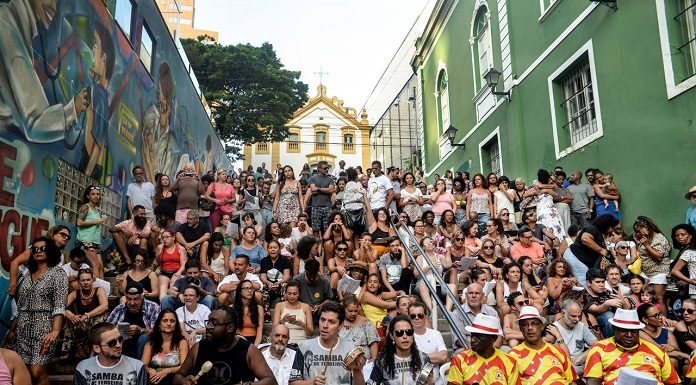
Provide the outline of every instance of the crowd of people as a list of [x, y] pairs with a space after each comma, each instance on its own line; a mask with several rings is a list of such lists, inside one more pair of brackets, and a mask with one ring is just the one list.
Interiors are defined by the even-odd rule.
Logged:
[[[665, 234], [648, 215], [631, 220], [621, 216], [621, 193], [612, 176], [597, 169], [567, 173], [561, 168], [538, 171], [535, 181], [452, 171], [426, 178], [420, 170], [385, 169], [377, 160], [364, 173], [360, 166], [347, 168], [342, 160], [334, 171], [322, 160], [313, 171], [307, 164], [296, 177], [293, 167], [277, 165], [276, 169], [219, 170], [201, 175], [188, 163], [175, 176], [157, 175], [153, 184], [145, 180], [142, 167], [136, 166], [126, 192], [128, 219], [108, 229], [100, 211], [101, 187], [87, 186], [74, 228], [57, 224], [12, 261], [8, 293], [17, 307], [0, 356], [0, 384], [48, 384], [48, 365], [59, 359], [77, 364], [75, 384], [233, 384], [257, 381], [261, 384], [525, 384], [614, 384], [620, 376], [650, 375], [659, 384], [678, 384], [696, 376], [696, 291], [696, 185], [685, 196], [691, 203], [684, 222]], [[456, 331], [449, 347], [429, 315], [440, 303]], [[102, 251], [107, 231], [114, 245]]]

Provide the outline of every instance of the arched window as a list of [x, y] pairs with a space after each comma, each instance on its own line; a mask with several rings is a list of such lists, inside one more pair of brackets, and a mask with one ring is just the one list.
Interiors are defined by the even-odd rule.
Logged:
[[437, 86], [437, 91], [436, 95], [437, 101], [438, 117], [439, 129], [441, 134], [450, 126], [450, 115], [447, 73], [445, 69], [442, 69], [438, 75]]
[[478, 90], [486, 85], [483, 75], [487, 72], [489, 68], [493, 67], [493, 63], [491, 31], [490, 25], [487, 14], [487, 8], [483, 5], [477, 12], [474, 24], [474, 37], [473, 35], [474, 53], [473, 57], [474, 63], [474, 67], [477, 75], [475, 81]]

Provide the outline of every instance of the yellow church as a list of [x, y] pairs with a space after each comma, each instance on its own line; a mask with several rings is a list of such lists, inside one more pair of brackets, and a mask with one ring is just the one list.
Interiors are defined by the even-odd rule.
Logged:
[[283, 142], [262, 142], [244, 146], [244, 167], [251, 165], [255, 168], [265, 163], [268, 170], [274, 170], [277, 164], [293, 166], [297, 177], [305, 163], [313, 168], [322, 160], [327, 161], [333, 171], [341, 160], [345, 161], [347, 167], [360, 165], [364, 169], [371, 164], [370, 139], [370, 127], [365, 109], [359, 116], [354, 108], [344, 106], [344, 102], [335, 96], [329, 98], [325, 84], [320, 84], [317, 88], [317, 94], [309, 99], [305, 105], [294, 113], [292, 118], [287, 124], [289, 135]]

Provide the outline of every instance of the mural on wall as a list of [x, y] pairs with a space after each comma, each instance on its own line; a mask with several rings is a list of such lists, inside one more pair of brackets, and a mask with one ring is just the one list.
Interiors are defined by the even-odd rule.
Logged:
[[[103, 0], [0, 0], [0, 156], [0, 277], [0, 292], [5, 292], [9, 263], [35, 237], [41, 235], [54, 224], [65, 224], [73, 230], [81, 195], [87, 185], [94, 183], [103, 185], [105, 193], [101, 209], [111, 225], [121, 220], [125, 206], [125, 188], [132, 178], [130, 170], [137, 164], [144, 166], [148, 180], [153, 181], [156, 173], [172, 174], [185, 163], [193, 162], [200, 173], [217, 167], [232, 168], [192, 85], [154, 2], [143, 1], [136, 5], [129, 39], [112, 17], [114, 9], [108, 9]], [[151, 33], [156, 49], [148, 69], [138, 54], [145, 23]], [[4, 305], [0, 318], [5, 318], [7, 309]]]

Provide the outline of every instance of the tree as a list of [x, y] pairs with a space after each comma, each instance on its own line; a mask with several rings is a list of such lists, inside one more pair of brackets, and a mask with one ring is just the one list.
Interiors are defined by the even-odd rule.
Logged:
[[[283, 141], [289, 134], [285, 125], [295, 111], [302, 107], [306, 101], [308, 86], [299, 80], [300, 72], [285, 69], [270, 43], [265, 43], [260, 47], [244, 44], [224, 46], [217, 43], [205, 43], [199, 40], [185, 39], [182, 44], [198, 80], [202, 91], [210, 106], [218, 135], [223, 142], [249, 144], [258, 142]], [[227, 147], [228, 154], [241, 157], [241, 147], [230, 143]]]

